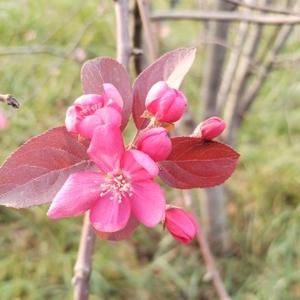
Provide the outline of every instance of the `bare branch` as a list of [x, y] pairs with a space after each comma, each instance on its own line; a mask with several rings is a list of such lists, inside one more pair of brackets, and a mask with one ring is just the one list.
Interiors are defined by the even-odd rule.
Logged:
[[274, 63], [274, 67], [297, 67], [298, 69], [299, 65], [300, 59], [300, 54], [299, 52], [295, 52], [297, 53], [287, 54], [281, 55], [277, 57]]
[[284, 9], [282, 8], [280, 9], [264, 5], [254, 4], [250, 4], [243, 1], [235, 0], [222, 0], [232, 4], [244, 7], [254, 10], [260, 11], [261, 12], [279, 14], [290, 15], [299, 16], [299, 14], [290, 10]]
[[262, 32], [262, 25], [258, 24], [253, 26], [250, 31], [248, 36], [242, 48], [243, 54], [245, 54], [241, 57], [240, 62], [237, 68], [234, 80], [233, 80], [230, 92], [227, 99], [224, 115], [224, 118], [228, 125], [228, 128], [226, 138], [226, 142], [233, 146], [235, 139], [235, 133], [233, 124], [235, 123], [235, 119], [238, 118], [237, 111], [240, 100], [244, 92], [247, 83], [247, 79], [250, 73], [251, 68], [251, 64], [254, 59], [261, 36]]
[[151, 32], [150, 24], [149, 20], [148, 11], [146, 10], [144, 0], [136, 0], [139, 10], [139, 12], [143, 28], [144, 34], [145, 39], [149, 54], [150, 61], [153, 62], [156, 58], [157, 54], [156, 53], [155, 44], [153, 40], [154, 38], [152, 33]]
[[88, 213], [86, 213], [84, 218], [79, 249], [76, 263], [74, 269], [74, 276], [72, 280], [74, 287], [74, 300], [87, 300], [89, 292], [89, 281], [92, 268], [92, 256], [94, 247], [95, 239], [95, 234], [90, 224], [89, 217]]
[[164, 12], [155, 13], [150, 17], [152, 21], [177, 20], [211, 21], [234, 22], [246, 22], [258, 24], [272, 25], [299, 24], [300, 22], [300, 16], [294, 16], [292, 15], [288, 16], [266, 15], [254, 15], [236, 12], [216, 11], [168, 11]]
[[117, 60], [125, 66], [128, 71], [129, 61], [132, 52], [131, 49], [130, 39], [128, 27], [129, 22], [128, 1], [129, 0], [115, 0], [116, 27], [117, 33]]
[[[205, 279], [212, 282], [215, 289], [218, 295], [220, 300], [230, 300], [231, 298], [228, 293], [226, 289], [216, 265], [215, 259], [210, 249], [205, 233], [201, 229], [200, 225], [197, 235], [197, 239], [203, 259], [205, 263], [207, 272], [205, 276]], [[188, 208], [193, 201], [192, 200], [191, 192], [186, 190], [182, 190], [182, 194], [183, 198], [184, 206]]]
[[7, 94], [0, 94], [0, 102], [6, 103], [8, 105], [13, 107], [14, 108], [18, 109], [20, 106], [20, 104], [16, 98], [11, 95]]
[[229, 60], [226, 67], [220, 87], [218, 92], [217, 99], [217, 109], [219, 116], [223, 109], [224, 105], [227, 100], [230, 89], [232, 85], [233, 81], [242, 53], [242, 49], [247, 37], [249, 30], [249, 23], [241, 23], [237, 32], [234, 47], [230, 53]]
[[65, 50], [53, 46], [33, 45], [35, 46], [25, 47], [1, 47], [0, 50], [0, 56], [15, 55], [24, 55], [41, 54], [45, 54], [62, 57], [65, 57]]
[[238, 115], [242, 118], [249, 109], [252, 103], [257, 95], [265, 80], [268, 75], [272, 69], [274, 63], [279, 52], [281, 51], [293, 29], [293, 26], [284, 26], [280, 31], [278, 35], [272, 48], [269, 52], [267, 56], [265, 61], [258, 71], [258, 74], [254, 82], [252, 83], [247, 92], [241, 101], [241, 105], [239, 107], [238, 111]]

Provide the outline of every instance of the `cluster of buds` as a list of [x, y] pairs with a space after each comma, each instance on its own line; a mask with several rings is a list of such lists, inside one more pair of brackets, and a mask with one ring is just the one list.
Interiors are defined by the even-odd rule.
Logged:
[[[183, 93], [176, 89], [169, 87], [167, 83], [163, 81], [159, 81], [151, 87], [146, 97], [145, 102], [146, 109], [142, 116], [151, 120], [146, 128], [138, 132], [133, 144], [129, 147], [127, 151], [139, 151], [135, 154], [138, 164], [147, 164], [148, 168], [153, 163], [166, 160], [172, 151], [172, 143], [168, 133], [168, 125], [178, 121], [184, 114], [187, 104], [187, 100]], [[117, 89], [111, 84], [103, 84], [103, 92], [101, 95], [91, 94], [84, 95], [76, 99], [73, 105], [68, 108], [65, 122], [67, 130], [83, 137], [91, 140], [91, 145], [97, 145], [100, 147], [108, 141], [97, 141], [101, 136], [99, 127], [105, 125], [114, 128], [120, 128], [122, 121], [123, 100]], [[198, 226], [196, 220], [192, 215], [181, 208], [169, 206], [167, 206], [162, 213], [161, 222], [163, 222], [164, 226], [176, 240], [182, 243], [188, 243], [192, 241], [198, 232]], [[124, 200], [123, 197], [132, 197], [134, 190], [130, 185], [134, 186], [134, 182], [130, 183], [130, 178], [123, 177], [121, 182], [118, 177], [102, 184], [106, 189], [101, 192], [100, 197], [104, 197], [108, 193], [115, 191], [110, 197], [113, 201], [116, 195], [121, 206]], [[217, 117], [211, 117], [200, 124], [195, 130], [193, 134], [203, 140], [212, 140], [221, 134], [225, 128], [225, 124], [223, 120]], [[115, 157], [105, 158], [104, 152], [108, 152], [103, 148], [104, 153], [100, 153], [98, 148], [91, 146], [90, 154], [97, 153], [101, 154], [101, 159], [92, 157], [100, 167], [109, 163], [109, 168], [113, 172], [119, 172], [118, 169], [113, 169], [114, 161], [120, 159], [120, 153]], [[61, 213], [57, 207], [49, 212], [51, 216], [56, 217], [56, 212]], [[127, 157], [128, 163], [131, 158], [121, 150], [121, 156]], [[134, 176], [142, 176], [133, 169], [131, 171]], [[101, 231], [102, 226], [97, 223], [96, 228]], [[112, 143], [120, 144], [120, 141], [112, 141]], [[145, 199], [145, 201], [154, 201], [154, 199]], [[98, 218], [92, 211], [93, 218]], [[143, 212], [145, 215], [152, 212]], [[146, 168], [148, 173], [151, 170]], [[106, 211], [101, 211], [104, 215]], [[143, 162], [139, 160], [143, 158]]]

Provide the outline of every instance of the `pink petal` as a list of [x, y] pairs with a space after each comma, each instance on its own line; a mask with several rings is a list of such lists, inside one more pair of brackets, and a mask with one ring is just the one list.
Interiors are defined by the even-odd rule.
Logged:
[[97, 127], [94, 132], [90, 145], [87, 151], [90, 157], [98, 166], [103, 172], [107, 173], [119, 169], [120, 165], [120, 159], [124, 152], [125, 151], [123, 139], [120, 128], [110, 125], [103, 125]]
[[[115, 86], [109, 83], [104, 83], [103, 86], [105, 93], [106, 98], [107, 96], [107, 100], [111, 100], [112, 100], [113, 104], [116, 104], [122, 111], [123, 105], [123, 100], [119, 92]], [[108, 102], [107, 104], [109, 104], [109, 101]]]
[[122, 120], [122, 116], [120, 112], [112, 107], [103, 107], [103, 108], [96, 111], [95, 114], [100, 118], [103, 125], [108, 124], [110, 124], [116, 127], [120, 127], [121, 125]]
[[66, 114], [65, 125], [68, 131], [76, 133], [77, 132], [77, 128], [78, 120], [77, 114], [75, 106], [71, 105], [67, 110]]
[[128, 178], [129, 177], [132, 181], [141, 181], [153, 178], [158, 175], [159, 170], [157, 164], [146, 154], [141, 151], [132, 149], [125, 152], [122, 158], [121, 165], [122, 169]]
[[122, 230], [115, 232], [102, 232], [98, 231], [96, 232], [99, 237], [104, 240], [117, 241], [127, 239], [133, 232], [137, 227], [139, 224], [139, 223], [133, 215], [131, 214], [127, 224], [126, 225]]
[[77, 98], [74, 102], [75, 104], [86, 105], [100, 104], [103, 105], [104, 101], [104, 97], [102, 95], [92, 94], [85, 94]]
[[105, 107], [98, 109], [94, 114], [87, 116], [80, 121], [77, 126], [78, 130], [83, 137], [90, 139], [92, 138], [95, 128], [100, 125], [110, 124], [114, 125], [118, 127], [121, 125], [122, 118], [120, 113], [113, 108], [111, 107]]
[[159, 185], [150, 180], [140, 182], [136, 182], [132, 184], [133, 190], [133, 194], [131, 198], [132, 212], [135, 216], [139, 222], [149, 227], [153, 227], [159, 223], [163, 219], [165, 210], [166, 203], [164, 195]]
[[123, 197], [122, 202], [118, 204], [118, 201], [114, 199], [110, 199], [110, 193], [100, 199], [90, 210], [90, 220], [94, 228], [99, 231], [104, 232], [114, 232], [122, 230], [128, 222], [131, 210], [129, 198]]
[[148, 92], [145, 102], [146, 108], [156, 100], [160, 98], [170, 89], [166, 82], [164, 81], [160, 81], [158, 82], [157, 82], [152, 86]]
[[49, 218], [55, 219], [80, 215], [89, 209], [94, 203], [98, 199], [100, 199], [100, 185], [103, 181], [103, 176], [99, 173], [85, 171], [87, 172], [80, 172], [70, 175], [60, 190], [56, 195], [52, 203], [51, 204], [47, 214]]

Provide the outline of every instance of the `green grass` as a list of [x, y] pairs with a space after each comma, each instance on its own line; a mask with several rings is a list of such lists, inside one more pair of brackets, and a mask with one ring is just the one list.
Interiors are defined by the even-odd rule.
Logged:
[[[242, 156], [238, 170], [229, 182], [230, 200], [228, 207], [233, 244], [233, 255], [217, 259], [226, 284], [234, 299], [279, 299], [292, 300], [300, 298], [300, 207], [299, 203], [300, 135], [299, 119], [300, 73], [296, 67], [277, 71], [269, 78], [242, 129], [237, 147]], [[205, 267], [196, 244], [186, 247], [177, 244], [159, 228], [153, 231], [140, 228], [129, 241], [114, 243], [97, 241], [94, 258], [94, 267], [92, 278], [91, 299], [200, 299], [217, 299], [211, 284], [203, 281]], [[51, 222], [46, 216], [47, 206], [24, 210], [0, 208], [0, 300], [72, 299], [71, 279], [80, 234], [81, 218]], [[73, 60], [46, 54], [0, 56], [1, 75], [0, 80], [0, 91], [12, 93], [22, 102], [22, 108], [18, 111], [3, 107], [10, 121], [10, 127], [0, 134], [1, 151], [0, 156], [1, 161], [14, 149], [28, 138], [49, 128], [63, 123], [66, 108], [81, 92], [79, 76], [80, 64]], [[58, 51], [74, 48], [84, 50], [88, 59], [100, 55], [115, 56], [115, 38], [113, 8], [110, 3], [104, 15], [95, 15], [99, 0], [83, 1], [76, 0], [24, 1], [21, 10], [20, 1], [2, 1], [0, 5], [0, 27], [0, 47], [11, 47], [41, 45], [54, 47]], [[161, 52], [195, 44], [200, 27], [188, 22], [166, 23], [164, 31], [169, 32], [161, 46]], [[200, 47], [196, 63], [184, 83], [184, 88], [192, 105], [196, 118], [200, 122], [202, 106], [196, 105], [199, 100], [203, 60], [202, 51], [204, 47]], [[300, 43], [295, 37], [287, 51], [296, 49]]]

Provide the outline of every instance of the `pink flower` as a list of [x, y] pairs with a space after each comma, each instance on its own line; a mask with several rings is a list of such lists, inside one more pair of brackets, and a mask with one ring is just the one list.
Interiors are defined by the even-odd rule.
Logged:
[[120, 126], [122, 119], [121, 113], [123, 106], [123, 101], [117, 89], [111, 84], [105, 83], [107, 84], [103, 84], [104, 92], [102, 95], [90, 94], [83, 95], [75, 100], [74, 104], [67, 109], [65, 124], [68, 131], [79, 134], [86, 138], [91, 139], [95, 128], [100, 125], [107, 124], [112, 124], [116, 126]]
[[198, 136], [198, 135], [202, 138], [206, 140], [211, 140], [219, 136], [224, 130], [226, 126], [224, 120], [218, 117], [214, 116], [209, 118], [203, 122], [198, 125], [193, 134]]
[[142, 151], [147, 154], [155, 161], [159, 161], [163, 160], [167, 158], [171, 152], [172, 148], [172, 144], [166, 129], [162, 127], [153, 128], [148, 130], [142, 131], [139, 136], [136, 143], [136, 148]]
[[145, 102], [148, 112], [155, 116], [156, 120], [163, 122], [171, 123], [179, 120], [182, 116], [186, 108], [187, 100], [182, 92], [178, 90], [169, 87], [165, 81], [159, 81], [152, 86], [147, 95]]
[[99, 169], [99, 171], [85, 171], [72, 174], [67, 180], [55, 197], [48, 211], [48, 216], [53, 219], [80, 215], [89, 209], [90, 215], [90, 220], [94, 228], [101, 232], [115, 232], [120, 231], [126, 227], [130, 218], [135, 218], [138, 222], [150, 227], [157, 225], [163, 219], [165, 208], [165, 199], [162, 191], [159, 185], [153, 182], [153, 178], [158, 175], [158, 168], [155, 162], [146, 154], [138, 150], [125, 150], [121, 130], [117, 127], [110, 125], [103, 125], [97, 127], [94, 131], [93, 137], [91, 141], [88, 153]]
[[3, 111], [1, 109], [0, 111], [0, 130], [4, 129], [8, 127], [8, 122], [6, 117]]
[[167, 229], [176, 240], [182, 243], [186, 244], [191, 242], [197, 234], [198, 228], [197, 222], [195, 218], [191, 214], [180, 208], [172, 207], [166, 209], [165, 216], [165, 225]]

